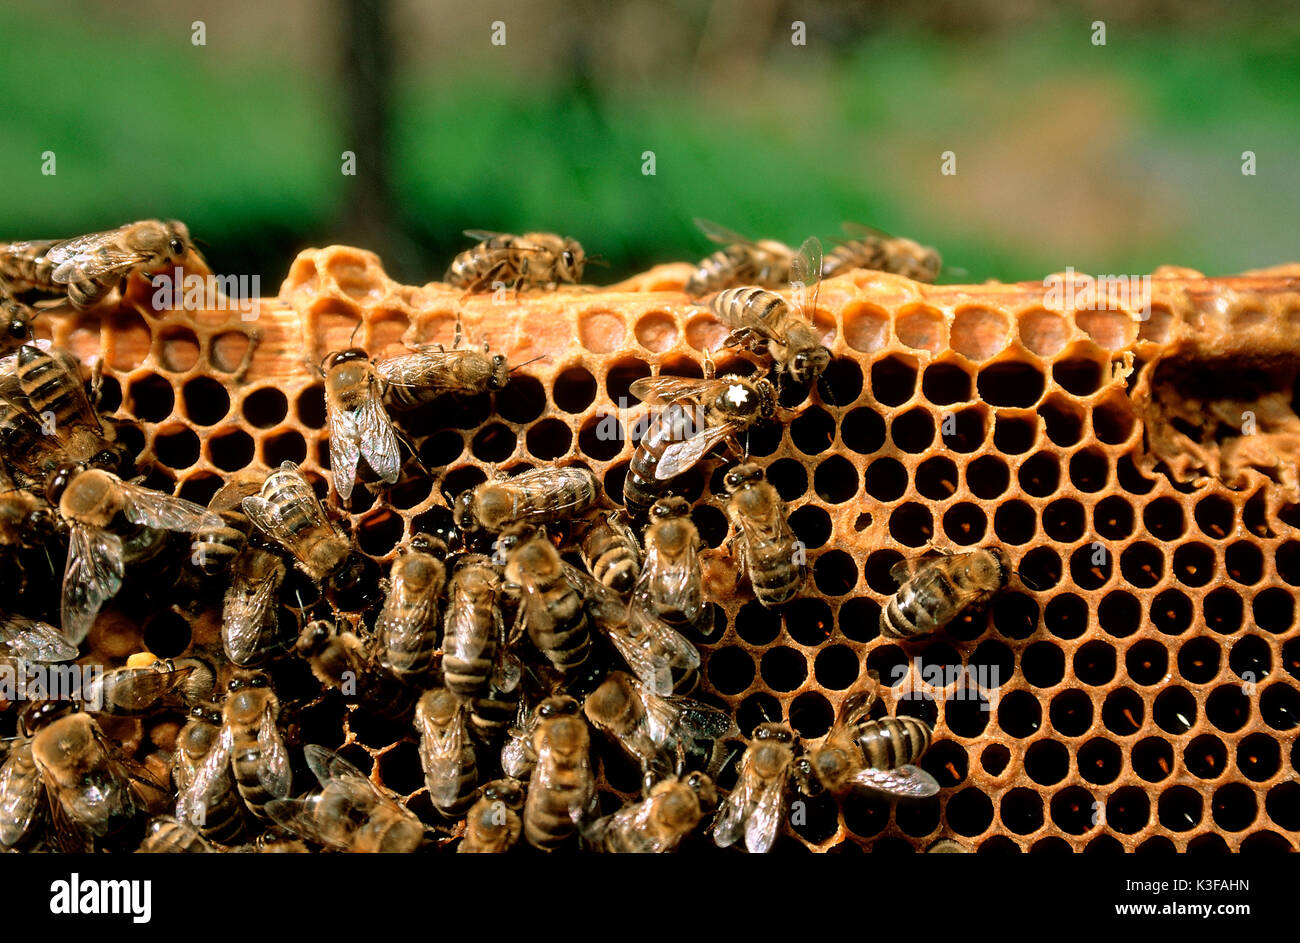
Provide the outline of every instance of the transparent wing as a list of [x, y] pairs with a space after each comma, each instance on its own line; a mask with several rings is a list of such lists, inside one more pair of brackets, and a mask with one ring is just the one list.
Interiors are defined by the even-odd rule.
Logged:
[[[268, 815], [278, 825], [303, 838], [323, 846], [346, 852], [351, 847], [348, 839], [354, 830], [349, 824], [342, 823], [318, 810], [324, 797], [317, 794], [304, 798], [282, 798], [271, 800], [265, 807]], [[328, 821], [335, 827], [327, 829], [321, 825]]]
[[121, 541], [116, 535], [82, 524], [75, 523], [70, 527], [68, 555], [62, 587], [61, 621], [64, 637], [74, 645], [79, 645], [87, 636], [103, 603], [114, 596], [120, 588], [124, 577], [124, 565]]
[[851, 221], [847, 221], [842, 224], [843, 232], [853, 239], [890, 239], [895, 238], [890, 234], [873, 226]]
[[280, 567], [270, 567], [265, 576], [255, 579], [240, 578], [229, 586], [224, 596], [222, 634], [223, 644], [228, 655], [238, 664], [245, 664], [253, 657], [260, 644], [263, 630], [272, 612], [283, 575]]
[[631, 605], [624, 626], [602, 626], [619, 654], [623, 657], [635, 676], [655, 694], [667, 695], [672, 693], [672, 672], [674, 668], [689, 671], [699, 666], [700, 658], [698, 650], [673, 628], [641, 607]]
[[714, 222], [696, 216], [694, 223], [703, 234], [713, 242], [724, 245], [755, 245], [754, 241], [734, 231]]
[[356, 785], [371, 792], [377, 792], [367, 776], [337, 753], [322, 746], [314, 744], [310, 744], [304, 747], [304, 755], [309, 767], [323, 787], [335, 783], [346, 783]]
[[362, 404], [356, 412], [356, 424], [360, 439], [361, 454], [381, 480], [390, 484], [396, 482], [400, 474], [401, 463], [399, 442], [391, 421], [383, 405], [378, 384], [372, 381]]
[[217, 527], [222, 525], [221, 518], [194, 502], [160, 493], [144, 487], [126, 482], [120, 484], [124, 498], [123, 513], [131, 522], [159, 529], [189, 532], [205, 527]]
[[504, 237], [506, 234], [493, 231], [479, 230], [466, 230], [462, 233], [469, 238], [479, 242], [484, 242], [497, 237]]
[[675, 740], [686, 738], [697, 740], [718, 740], [737, 730], [729, 712], [683, 696], [657, 694], [647, 689], [638, 682], [638, 691], [650, 723], [652, 737], [661, 748]]
[[695, 465], [706, 455], [733, 434], [735, 428], [729, 423], [725, 423], [700, 430], [697, 434], [681, 442], [674, 443], [665, 449], [656, 467], [655, 476], [657, 480], [666, 480], [683, 473]]
[[93, 702], [101, 692], [106, 696], [102, 702], [118, 709], [132, 712], [144, 710], [155, 704], [175, 688], [197, 669], [192, 665], [168, 670], [156, 670], [152, 668], [120, 669], [107, 673], [83, 689], [83, 698]]
[[294, 533], [286, 525], [279, 505], [274, 504], [259, 495], [245, 497], [241, 503], [241, 507], [253, 524], [285, 546], [292, 547], [295, 540]]
[[816, 236], [810, 236], [801, 246], [799, 251], [791, 261], [790, 272], [791, 283], [803, 286], [804, 290], [810, 290], [820, 281], [822, 268], [823, 256], [822, 244]]
[[258, 768], [260, 784], [268, 792], [277, 797], [287, 797], [290, 791], [292, 776], [288, 752], [279, 732], [273, 711], [272, 703], [268, 700], [264, 708], [259, 726], [257, 740], [265, 761]]
[[742, 769], [736, 786], [721, 806], [713, 824], [714, 842], [720, 847], [730, 847], [746, 832], [746, 823], [752, 810], [756, 805], [764, 785], [762, 779], [755, 773], [747, 757], [742, 762]]
[[908, 765], [889, 770], [881, 770], [869, 768], [864, 769], [852, 776], [852, 782], [859, 786], [878, 792], [902, 798], [927, 798], [936, 795], [940, 789], [939, 783], [929, 773], [918, 767]]
[[777, 836], [784, 815], [785, 793], [785, 773], [763, 782], [760, 788], [756, 805], [745, 823], [745, 842], [747, 851], [751, 853], [765, 853], [770, 850]]
[[866, 718], [878, 698], [878, 691], [874, 683], [869, 686], [854, 689], [846, 695], [840, 706], [835, 724], [837, 729], [846, 729], [851, 728]]
[[46, 253], [46, 258], [55, 264], [52, 276], [54, 283], [65, 284], [77, 280], [124, 274], [133, 267], [149, 260], [149, 255], [120, 245], [118, 238], [122, 230], [117, 229], [81, 236], [55, 244]]
[[177, 818], [187, 822], [202, 821], [205, 816], [210, 797], [219, 791], [218, 787], [223, 777], [228, 776], [228, 766], [233, 746], [233, 732], [227, 727], [223, 727], [215, 743], [194, 770], [192, 775], [179, 794], [176, 809]]
[[652, 613], [657, 609], [656, 602], [668, 604], [680, 610], [689, 622], [694, 622], [703, 608], [703, 585], [697, 545], [693, 543], [679, 554], [677, 560], [670, 562], [658, 549], [653, 540], [648, 540], [648, 547], [642, 571], [632, 592], [633, 603]]
[[430, 720], [422, 710], [418, 716], [420, 735], [419, 752], [431, 798], [435, 803], [444, 805], [457, 799], [458, 781], [462, 767], [465, 730], [463, 715], [458, 715], [454, 721], [444, 727], [439, 727]]
[[[537, 469], [506, 480], [513, 485], [523, 488], [527, 494], [534, 496], [562, 494], [567, 490], [574, 496], [567, 501], [549, 500], [548, 505], [559, 518], [572, 511], [585, 509], [589, 494], [599, 493], [599, 487], [593, 475], [585, 469], [577, 467]], [[575, 479], [583, 479], [588, 487], [569, 487]]]
[[361, 454], [360, 427], [357, 413], [330, 406], [328, 412], [330, 451], [330, 464], [334, 486], [341, 497], [346, 500], [350, 497], [356, 478], [356, 474]]
[[57, 629], [46, 623], [20, 616], [0, 617], [0, 653], [29, 661], [46, 663], [61, 662], [76, 659], [78, 652], [77, 647], [69, 643]]
[[16, 844], [26, 835], [35, 817], [40, 801], [43, 781], [34, 764], [30, 740], [25, 740], [12, 748], [0, 770], [0, 846], [11, 847]]
[[629, 389], [631, 395], [646, 403], [669, 403], [685, 398], [695, 398], [706, 394], [716, 387], [718, 381], [670, 376], [655, 376], [641, 378], [633, 382]]

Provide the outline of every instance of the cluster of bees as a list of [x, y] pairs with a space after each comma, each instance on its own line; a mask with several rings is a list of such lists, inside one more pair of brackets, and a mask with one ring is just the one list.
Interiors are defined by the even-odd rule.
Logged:
[[[876, 678], [850, 692], [829, 735], [805, 748], [788, 726], [769, 720], [750, 733], [729, 793], [715, 785], [730, 743], [743, 738], [730, 713], [693, 698], [701, 658], [689, 635], [708, 635], [712, 617], [703, 586], [699, 534], [674, 484], [697, 463], [724, 447], [740, 461], [724, 474], [732, 551], [758, 603], [777, 608], [800, 593], [807, 571], [779, 495], [741, 445], [742, 432], [777, 415], [778, 385], [814, 382], [831, 360], [802, 305], [775, 290], [792, 285], [804, 301], [825, 273], [866, 265], [934, 278], [938, 255], [909, 241], [862, 233], [824, 258], [816, 238], [796, 250], [700, 225], [726, 247], [701, 262], [689, 286], [732, 331], [727, 344], [745, 347], [772, 366], [762, 377], [724, 376], [642, 378], [630, 390], [656, 410], [631, 462], [619, 510], [611, 511], [598, 479], [582, 465], [536, 468], [447, 496], [454, 528], [409, 537], [384, 581], [375, 581], [347, 530], [292, 461], [264, 476], [235, 475], [203, 506], [147, 488], [132, 476], [132, 459], [73, 356], [31, 339], [31, 320], [43, 307], [100, 305], [132, 275], [201, 261], [182, 224], [147, 221], [75, 239], [0, 245], [0, 289], [9, 318], [0, 370], [1, 537], [8, 561], [23, 572], [66, 551], [57, 627], [43, 620], [55, 607], [25, 582], [5, 599], [0, 658], [47, 665], [77, 659], [99, 612], [129, 581], [146, 596], [160, 585], [173, 608], [220, 606], [222, 644], [165, 660], [143, 652], [85, 684], [78, 699], [32, 701], [22, 706], [0, 775], [0, 847], [193, 851], [413, 851], [457, 842], [463, 852], [501, 852], [521, 842], [546, 851], [575, 843], [599, 851], [669, 851], [702, 829], [719, 845], [767, 851], [780, 831], [792, 788], [811, 794], [866, 788], [905, 799], [932, 796], [940, 786], [916, 764], [932, 738], [929, 724], [908, 716], [872, 718]], [[378, 363], [357, 347], [329, 354], [323, 362], [333, 489], [344, 507], [358, 484], [379, 490], [396, 482], [404, 464], [401, 414], [440, 398], [503, 390], [513, 370], [503, 357], [460, 341], [451, 348], [423, 347]], [[272, 675], [293, 663], [316, 678], [316, 692], [413, 730], [428, 796], [439, 820], [426, 822], [336, 752], [289, 736]], [[906, 637], [929, 633], [1007, 584], [1008, 561], [997, 548], [911, 562], [882, 617], [882, 631]], [[446, 279], [472, 292], [501, 281], [528, 289], [580, 280], [586, 256], [577, 242], [557, 236], [476, 233], [480, 243], [453, 261]], [[157, 717], [186, 717], [163, 771], [134, 761], [106, 736], [95, 716]], [[642, 797], [607, 815], [598, 814], [593, 749], [622, 755], [641, 771]], [[320, 788], [295, 795], [290, 746], [298, 746]], [[190, 555], [171, 553], [175, 539], [189, 540]]]

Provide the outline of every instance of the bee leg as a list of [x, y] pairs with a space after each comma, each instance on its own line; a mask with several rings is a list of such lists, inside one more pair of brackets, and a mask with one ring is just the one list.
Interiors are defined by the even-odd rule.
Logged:
[[463, 324], [460, 312], [457, 310], [454, 330], [453, 345], [453, 350], [459, 347], [464, 336]]
[[90, 401], [92, 407], [97, 413], [101, 399], [103, 382], [103, 358], [94, 356], [91, 360], [90, 391]]
[[819, 795], [825, 790], [813, 771], [810, 760], [807, 756], [800, 756], [794, 762], [791, 774], [797, 788], [802, 794], [811, 798]]

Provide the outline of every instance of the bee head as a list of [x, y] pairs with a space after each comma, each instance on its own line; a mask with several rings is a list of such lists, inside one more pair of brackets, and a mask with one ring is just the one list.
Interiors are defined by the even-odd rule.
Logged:
[[794, 740], [793, 732], [782, 724], [769, 722], [761, 724], [753, 730], [752, 739], [757, 742], [774, 742], [786, 744], [792, 744]]
[[758, 404], [757, 409], [758, 416], [765, 419], [770, 418], [776, 414], [778, 402], [778, 393], [774, 384], [765, 376], [752, 383]]
[[46, 490], [47, 501], [52, 505], [58, 505], [63, 494], [73, 479], [84, 470], [84, 466], [78, 463], [63, 463], [56, 468], [47, 481]]
[[452, 506], [453, 523], [459, 530], [478, 530], [477, 523], [475, 519], [475, 510], [476, 506], [475, 489], [471, 488], [463, 492], [454, 499]]
[[716, 807], [718, 798], [717, 789], [711, 778], [703, 772], [695, 771], [687, 775], [682, 782], [695, 793], [700, 807], [706, 814]]
[[334, 633], [334, 625], [326, 620], [314, 620], [304, 627], [295, 644], [296, 649], [300, 654], [308, 655], [318, 652], [326, 645]]
[[222, 721], [222, 715], [220, 710], [216, 705], [209, 703], [202, 703], [194, 705], [189, 711], [188, 716], [192, 719], [199, 720], [211, 725], [219, 725]]
[[734, 493], [746, 485], [761, 482], [765, 477], [763, 469], [755, 463], [746, 463], [737, 466], [728, 471], [724, 477], [724, 486], [729, 493]]
[[495, 391], [503, 389], [508, 385], [511, 369], [506, 359], [502, 354], [490, 355], [491, 370], [487, 385], [489, 389]]
[[559, 278], [563, 281], [576, 283], [581, 281], [586, 258], [583, 248], [577, 241], [571, 238], [566, 238], [559, 256]]
[[3, 308], [8, 320], [5, 330], [8, 336], [15, 340], [31, 338], [31, 319], [27, 308], [12, 299], [6, 299], [3, 304]]
[[793, 356], [788, 368], [791, 379], [797, 384], [806, 383], [819, 376], [828, 368], [831, 358], [831, 352], [826, 346], [818, 346], [813, 348], [797, 351]]
[[483, 788], [483, 797], [491, 802], [500, 801], [509, 808], [517, 810], [522, 807], [524, 798], [522, 790], [518, 782], [510, 779], [503, 779], [490, 782]]
[[38, 700], [29, 702], [21, 711], [19, 717], [19, 731], [25, 736], [29, 737], [58, 718], [79, 710], [78, 702], [63, 700]]
[[567, 695], [560, 695], [547, 698], [538, 706], [538, 715], [542, 720], [566, 716], [577, 716], [579, 709], [579, 705], [576, 699]]
[[364, 350], [360, 348], [349, 348], [344, 350], [333, 353], [327, 356], [323, 364], [324, 368], [328, 370], [342, 363], [353, 361], [362, 361], [370, 359], [368, 353]]
[[260, 672], [244, 672], [233, 675], [228, 684], [228, 691], [233, 694], [242, 690], [264, 688], [268, 688], [270, 683], [267, 674]]
[[168, 251], [174, 259], [180, 260], [188, 253], [190, 246], [190, 239], [187, 227], [182, 222], [172, 220], [164, 223]]
[[449, 551], [446, 543], [438, 538], [426, 533], [417, 533], [411, 537], [408, 543], [408, 550], [428, 554], [438, 559], [445, 559]]
[[688, 516], [690, 512], [690, 505], [683, 496], [668, 496], [657, 500], [650, 509], [649, 515], [652, 522], [667, 520]]

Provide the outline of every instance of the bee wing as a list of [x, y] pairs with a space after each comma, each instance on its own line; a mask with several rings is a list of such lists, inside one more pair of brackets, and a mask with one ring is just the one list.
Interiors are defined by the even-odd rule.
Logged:
[[63, 634], [70, 643], [78, 645], [86, 638], [103, 603], [114, 596], [120, 588], [124, 577], [124, 565], [121, 541], [116, 535], [83, 524], [73, 523], [69, 533], [69, 548], [62, 588], [61, 621]]
[[462, 232], [465, 236], [478, 242], [484, 242], [493, 238], [505, 236], [506, 234], [493, 231], [479, 230], [466, 230]]
[[0, 770], [0, 846], [11, 847], [19, 842], [30, 828], [39, 807], [43, 783], [35, 768], [30, 740], [26, 740], [13, 747]]
[[742, 769], [736, 786], [721, 807], [713, 825], [715, 845], [728, 848], [744, 835], [747, 849], [752, 852], [766, 852], [775, 839], [781, 816], [780, 804], [784, 794], [784, 775], [766, 781], [756, 773], [747, 761], [742, 761]]
[[408, 593], [404, 601], [389, 597], [375, 622], [375, 631], [380, 638], [388, 638], [390, 646], [395, 640], [407, 641], [417, 638], [436, 625], [438, 596], [428, 592], [419, 599]]
[[665, 449], [657, 465], [655, 475], [657, 480], [666, 480], [683, 473], [691, 468], [713, 449], [733, 434], [733, 426], [728, 422], [719, 425], [703, 429], [686, 440], [672, 444]]
[[264, 759], [258, 770], [260, 784], [268, 792], [277, 797], [287, 797], [290, 791], [292, 775], [287, 749], [279, 733], [271, 702], [269, 700], [264, 708], [258, 730], [257, 740]]
[[633, 382], [629, 388], [631, 395], [646, 403], [668, 403], [685, 398], [692, 398], [707, 392], [715, 386], [717, 381], [661, 375], [641, 378]]
[[693, 222], [703, 234], [713, 242], [724, 245], [755, 245], [754, 241], [732, 230], [706, 219], [696, 217]]
[[187, 822], [202, 821], [215, 786], [228, 774], [228, 766], [233, 746], [233, 732], [227, 727], [223, 727], [216, 742], [193, 771], [184, 787], [179, 793], [176, 808], [176, 817]]
[[852, 239], [890, 239], [895, 238], [888, 233], [875, 227], [852, 221], [847, 221], [842, 224], [842, 231]]
[[815, 236], [810, 236], [801, 246], [799, 251], [791, 261], [790, 270], [790, 279], [792, 283], [797, 283], [806, 289], [810, 289], [820, 281], [823, 258], [823, 251], [821, 241]]
[[326, 831], [321, 824], [327, 818], [316, 810], [324, 797], [319, 794], [301, 798], [280, 798], [271, 800], [265, 807], [268, 815], [278, 825], [309, 841], [340, 851], [347, 851], [351, 848], [347, 839], [356, 829], [349, 822]]
[[700, 658], [698, 650], [673, 628], [641, 607], [634, 604], [629, 609], [625, 625], [616, 629], [612, 628], [606, 633], [635, 676], [655, 694], [664, 695], [673, 693], [672, 668], [690, 670], [699, 666]]
[[49, 799], [48, 805], [50, 810], [50, 827], [59, 851], [65, 854], [87, 854], [94, 850], [93, 837], [89, 829], [75, 818], [61, 797], [60, 790], [47, 781], [44, 787]]
[[465, 728], [462, 715], [445, 727], [440, 729], [421, 711], [418, 718], [420, 735], [419, 754], [430, 790], [431, 797], [436, 803], [447, 804], [457, 799], [457, 785], [462, 763]]
[[77, 657], [78, 651], [56, 628], [43, 622], [20, 616], [0, 617], [0, 653], [29, 661], [47, 663], [70, 661]]
[[[559, 770], [550, 756], [540, 757], [534, 771], [536, 787], [546, 791], [554, 791], [557, 799], [561, 796], [568, 796], [567, 809], [569, 818], [580, 825], [590, 815], [595, 797], [595, 781], [588, 752], [583, 752], [574, 766], [566, 771], [562, 780], [558, 775]], [[575, 778], [579, 788], [574, 788]]]
[[757, 804], [746, 820], [744, 829], [746, 850], [751, 853], [765, 853], [770, 850], [777, 836], [784, 813], [786, 785], [785, 773], [763, 783], [760, 787]]
[[637, 680], [636, 686], [649, 720], [652, 737], [659, 746], [667, 746], [673, 739], [718, 740], [723, 738], [736, 729], [730, 713], [684, 696], [655, 694]]
[[120, 245], [118, 239], [121, 229], [88, 234], [56, 243], [47, 250], [45, 257], [54, 264], [52, 279], [59, 284], [67, 284], [75, 280], [124, 274], [133, 267], [149, 260], [149, 255]]
[[358, 785], [372, 792], [377, 792], [366, 775], [340, 755], [320, 745], [310, 744], [304, 747], [304, 755], [309, 767], [323, 787], [335, 783]]
[[217, 527], [223, 525], [220, 517], [194, 502], [164, 494], [127, 482], [122, 482], [120, 486], [124, 497], [123, 513], [131, 522], [158, 529], [190, 532], [205, 527]]
[[195, 666], [187, 666], [169, 671], [157, 671], [152, 668], [122, 669], [102, 676], [88, 687], [83, 688], [83, 698], [89, 701], [94, 700], [94, 696], [102, 692], [106, 681], [113, 686], [112, 698], [113, 706], [121, 710], [140, 711], [153, 705], [178, 686], [195, 670]]
[[878, 692], [874, 684], [855, 689], [847, 694], [840, 706], [835, 724], [837, 729], [850, 728], [865, 718], [878, 698]]
[[851, 778], [853, 783], [864, 788], [889, 795], [904, 798], [927, 798], [936, 795], [940, 789], [940, 785], [931, 774], [914, 765], [906, 765], [889, 770], [880, 770], [866, 767]]
[[684, 550], [677, 561], [669, 563], [650, 540], [651, 545], [645, 556], [642, 571], [632, 593], [633, 604], [654, 612], [652, 599], [671, 600], [685, 615], [688, 621], [694, 622], [703, 607], [703, 590], [698, 550], [698, 546], [693, 544]]
[[245, 664], [253, 658], [262, 640], [263, 629], [274, 608], [275, 597], [284, 575], [282, 567], [272, 567], [264, 577], [255, 580], [240, 578], [227, 588], [223, 603], [222, 640], [227, 653], [237, 664]]
[[[241, 503], [241, 508], [255, 526], [287, 547], [293, 547], [295, 542], [294, 532], [286, 525], [280, 506], [268, 501], [259, 495], [244, 497]], [[324, 513], [318, 513], [314, 505], [310, 513], [313, 524], [325, 522]]]

